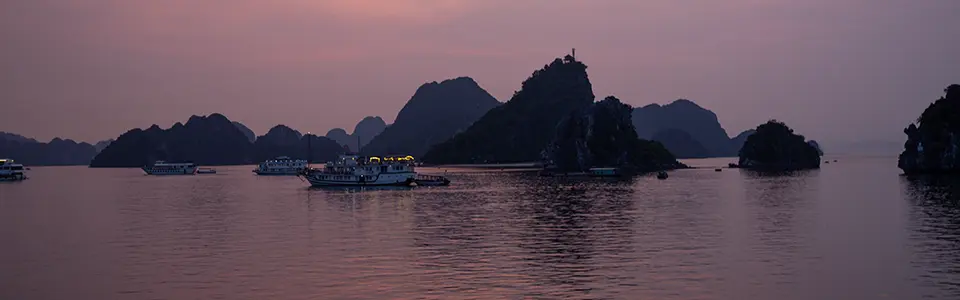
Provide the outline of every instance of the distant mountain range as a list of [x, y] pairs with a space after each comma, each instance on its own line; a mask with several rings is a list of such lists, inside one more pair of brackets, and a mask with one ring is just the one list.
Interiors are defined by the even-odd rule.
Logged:
[[334, 128], [327, 132], [326, 137], [339, 143], [340, 145], [348, 147], [352, 151], [358, 151], [372, 140], [387, 128], [385, 121], [380, 116], [367, 116], [357, 123], [352, 134], [348, 134], [343, 128]]
[[[159, 160], [190, 160], [204, 165], [248, 164], [279, 156], [306, 158], [307, 140], [313, 146], [312, 159], [331, 159], [347, 150], [365, 155], [409, 154], [427, 162], [436, 164], [529, 162], [542, 160], [545, 147], [554, 139], [560, 121], [594, 104], [592, 85], [586, 73], [586, 65], [570, 56], [554, 60], [532, 74], [506, 103], [500, 103], [470, 77], [460, 77], [421, 85], [398, 113], [393, 124], [389, 125], [379, 116], [368, 116], [358, 122], [351, 133], [341, 128], [330, 129], [324, 137], [306, 137], [295, 129], [279, 124], [260, 137], [247, 127], [220, 114], [193, 116], [184, 124], [177, 123], [166, 130], [154, 125], [146, 129], [133, 129], [113, 140], [99, 142], [95, 145], [58, 139], [45, 144], [17, 134], [0, 132], [0, 156], [7, 156], [32, 164], [88, 164], [95, 167], [137, 167]], [[653, 104], [633, 109], [629, 117], [639, 139], [657, 141], [676, 158], [735, 157], [753, 130], [747, 130], [734, 137], [729, 136], [713, 112], [684, 98], [665, 105]]]
[[[0, 158], [10, 158], [22, 164], [39, 166], [48, 165], [84, 165], [89, 164], [92, 158], [97, 154], [98, 150], [96, 146], [83, 142], [78, 143], [69, 139], [65, 139], [55, 138], [46, 143], [40, 142], [34, 139], [11, 133], [0, 132]], [[110, 141], [102, 141], [97, 143], [98, 146], [108, 144]]]
[[361, 153], [368, 155], [405, 154], [421, 157], [432, 146], [447, 140], [468, 127], [491, 109], [501, 104], [470, 77], [460, 77], [439, 82], [432, 82], [421, 85], [400, 111], [394, 122], [362, 149]]
[[313, 135], [304, 136], [297, 131], [283, 125], [276, 126], [265, 135], [251, 141], [245, 132], [243, 125], [230, 120], [222, 114], [212, 114], [208, 116], [192, 116], [185, 124], [177, 123], [167, 130], [154, 125], [145, 130], [137, 129], [130, 130], [119, 137], [96, 156], [90, 164], [91, 167], [137, 167], [150, 164], [158, 160], [175, 161], [190, 161], [203, 165], [223, 165], [250, 164], [278, 156], [288, 156], [296, 158], [307, 158], [308, 139], [313, 152], [313, 160], [331, 160], [344, 151], [342, 147], [333, 140]]
[[679, 158], [728, 157], [736, 156], [745, 139], [754, 131], [748, 130], [733, 138], [729, 137], [718, 121], [716, 114], [711, 111], [701, 107], [692, 101], [684, 99], [680, 99], [666, 105], [652, 104], [634, 109], [632, 118], [639, 137], [643, 139], [650, 139], [660, 141], [673, 153]]

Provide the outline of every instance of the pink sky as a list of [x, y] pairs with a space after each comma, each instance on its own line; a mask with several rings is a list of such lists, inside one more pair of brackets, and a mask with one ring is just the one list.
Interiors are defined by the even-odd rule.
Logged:
[[55, 136], [90, 141], [113, 138], [131, 128], [158, 124], [165, 128], [192, 115], [219, 112], [245, 124], [259, 134], [280, 123], [305, 131], [324, 133], [335, 126], [350, 130], [365, 115], [380, 115], [389, 123], [421, 83], [469, 75], [501, 101], [505, 101], [533, 71], [576, 46], [579, 59], [585, 62], [598, 99], [611, 94], [635, 106], [687, 98], [717, 113], [724, 128], [732, 135], [772, 118], [781, 119], [806, 136], [822, 140], [902, 140], [902, 129], [951, 83], [960, 83], [960, 0], [823, 0], [789, 1], [757, 0], [567, 1], [451, 1], [165, 0], [9, 0], [0, 5], [0, 96], [5, 114], [0, 120], [0, 129], [46, 140]]

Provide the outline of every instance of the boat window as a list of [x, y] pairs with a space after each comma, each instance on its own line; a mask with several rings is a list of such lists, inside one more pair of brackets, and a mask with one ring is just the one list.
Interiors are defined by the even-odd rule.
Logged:
[[22, 166], [15, 166], [10, 168], [12, 168], [12, 170], [22, 170], [25, 168]]

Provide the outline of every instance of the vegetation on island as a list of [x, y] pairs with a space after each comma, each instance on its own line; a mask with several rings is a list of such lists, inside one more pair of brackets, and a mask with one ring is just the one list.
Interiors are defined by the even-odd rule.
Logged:
[[677, 161], [673, 155], [659, 143], [638, 138], [631, 119], [632, 106], [622, 103], [616, 97], [610, 96], [581, 110], [571, 113], [556, 126], [556, 132], [552, 141], [541, 153], [545, 163], [551, 169], [563, 172], [583, 172], [593, 167], [614, 167], [626, 172], [645, 172], [681, 168], [685, 166]]
[[540, 161], [541, 152], [550, 142], [555, 132], [557, 124], [571, 113], [585, 108], [594, 102], [594, 95], [586, 71], [587, 66], [568, 54], [562, 59], [558, 58], [534, 73], [522, 83], [521, 89], [507, 102], [490, 110], [470, 126], [450, 139], [434, 146], [427, 151], [423, 158], [425, 162], [437, 164], [495, 163], [511, 163]]
[[910, 124], [904, 131], [908, 138], [904, 145], [904, 151], [899, 155], [898, 167], [908, 174], [929, 173], [960, 173], [960, 85], [954, 84], [949, 86], [944, 90], [945, 95], [932, 103], [925, 109], [917, 120], [916, 124]]
[[803, 136], [797, 134], [785, 124], [774, 119], [757, 127], [754, 133], [747, 138], [739, 153], [739, 167], [752, 169], [778, 171], [785, 171], [820, 168], [821, 154], [818, 148], [807, 142]]

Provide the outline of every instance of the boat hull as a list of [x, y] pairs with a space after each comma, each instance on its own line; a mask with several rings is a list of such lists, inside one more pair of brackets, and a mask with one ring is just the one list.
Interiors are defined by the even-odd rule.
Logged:
[[322, 173], [309, 174], [304, 176], [309, 183], [314, 187], [337, 186], [408, 186], [415, 182], [416, 173], [383, 173], [376, 175], [372, 175], [368, 177], [352, 175], [342, 175]]
[[299, 175], [299, 173], [303, 171], [301, 170], [293, 169], [289, 170], [279, 171], [273, 171], [261, 170], [257, 169], [252, 171], [258, 175], [265, 176], [292, 176]]
[[22, 173], [12, 173], [10, 174], [0, 174], [0, 181], [18, 181], [27, 179], [26, 175]]
[[160, 176], [165, 175], [192, 175], [196, 174], [197, 167], [185, 168], [186, 169], [165, 170], [161, 170], [149, 168], [143, 167], [145, 168], [140, 168], [148, 175], [156, 175]]

